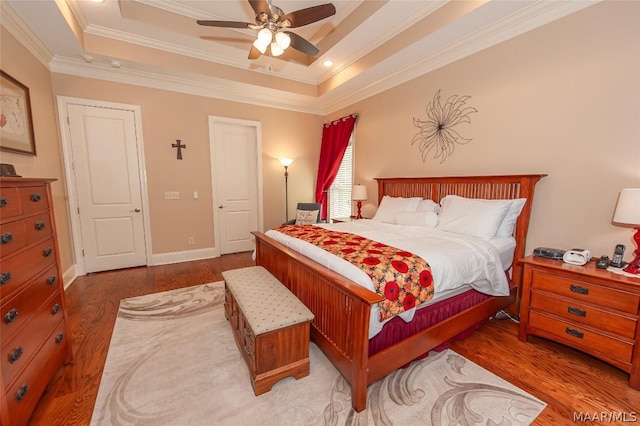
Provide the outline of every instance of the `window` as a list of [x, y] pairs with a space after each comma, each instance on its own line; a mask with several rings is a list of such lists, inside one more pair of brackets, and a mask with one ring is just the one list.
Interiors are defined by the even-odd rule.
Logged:
[[348, 217], [351, 215], [352, 205], [351, 195], [353, 182], [353, 132], [351, 137], [340, 166], [339, 170], [335, 179], [329, 190], [329, 218], [335, 218]]

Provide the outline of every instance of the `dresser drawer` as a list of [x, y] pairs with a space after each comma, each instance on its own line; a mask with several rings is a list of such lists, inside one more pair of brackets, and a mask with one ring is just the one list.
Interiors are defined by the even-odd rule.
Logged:
[[48, 267], [55, 264], [56, 256], [53, 239], [48, 239], [24, 252], [18, 256], [13, 256], [8, 259], [3, 259], [0, 265], [0, 296], [3, 298], [19, 288], [23, 284]]
[[53, 332], [46, 337], [44, 344], [37, 353], [31, 364], [38, 367], [25, 369], [8, 388], [6, 395], [6, 406], [10, 425], [22, 425], [26, 423], [48, 383], [49, 379], [66, 359], [68, 352], [68, 343], [65, 328], [64, 321], [61, 321]]
[[16, 251], [27, 246], [28, 242], [27, 233], [25, 227], [25, 222], [21, 220], [8, 223], [0, 226], [0, 257], [3, 258]]
[[1, 348], [2, 352], [2, 357], [0, 363], [2, 372], [3, 382], [6, 386], [10, 386], [13, 380], [18, 374], [31, 360], [47, 337], [52, 331], [63, 319], [61, 296], [59, 292], [56, 296], [50, 299], [33, 314], [31, 319], [22, 329], [20, 333], [7, 340], [3, 339]]
[[554, 296], [547, 293], [540, 293], [533, 291], [531, 298], [531, 309], [550, 313], [561, 317], [572, 322], [586, 325], [633, 340], [636, 336], [637, 318], [631, 315], [621, 315], [616, 313], [578, 302], [574, 300], [558, 296]]
[[577, 325], [570, 322], [548, 317], [532, 310], [529, 316], [529, 327], [537, 328], [557, 336], [559, 340], [579, 349], [586, 348], [604, 354], [609, 357], [619, 360], [625, 363], [630, 363], [632, 358], [634, 342], [626, 339], [616, 338], [606, 335], [586, 326]]
[[22, 211], [20, 207], [20, 198], [18, 188], [12, 187], [14, 188], [0, 187], [0, 219], [5, 219], [16, 216], [20, 215]]
[[58, 288], [57, 268], [53, 266], [37, 278], [23, 290], [19, 292], [11, 299], [3, 300], [0, 310], [0, 335], [4, 342], [8, 339], [18, 330], [31, 319], [42, 303], [49, 299]]
[[52, 231], [53, 232], [49, 214], [48, 212], [42, 214], [34, 216], [24, 219], [27, 236], [27, 244], [32, 244], [38, 241], [40, 241], [52, 235]]
[[47, 190], [45, 186], [35, 186], [33, 187], [24, 187], [18, 188], [21, 208], [22, 209], [22, 213], [26, 215], [43, 211], [48, 210], [49, 206], [48, 203]]
[[636, 294], [626, 293], [612, 288], [604, 287], [584, 281], [571, 279], [552, 275], [538, 271], [534, 271], [533, 275], [532, 288], [546, 291], [565, 296], [576, 300], [633, 314], [638, 314], [638, 310], [640, 303], [640, 296]]

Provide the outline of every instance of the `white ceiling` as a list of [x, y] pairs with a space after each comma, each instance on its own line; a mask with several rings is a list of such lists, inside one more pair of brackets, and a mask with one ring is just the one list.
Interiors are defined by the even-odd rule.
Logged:
[[[551, 0], [537, 1], [515, 0], [472, 1], [368, 0], [271, 0], [286, 13], [330, 2], [335, 5], [336, 15], [318, 22], [291, 30], [315, 44], [321, 51], [317, 58], [309, 58], [289, 48], [284, 59], [263, 56], [255, 60], [246, 58], [257, 30], [206, 27], [195, 24], [196, 19], [254, 22], [254, 13], [247, 0], [105, 0], [103, 4], [84, 0], [2, 0], [2, 24], [54, 72], [90, 77], [321, 114], [326, 114], [469, 55], [594, 4], [599, 0]], [[328, 69], [321, 64], [326, 59], [334, 60], [334, 66]]]

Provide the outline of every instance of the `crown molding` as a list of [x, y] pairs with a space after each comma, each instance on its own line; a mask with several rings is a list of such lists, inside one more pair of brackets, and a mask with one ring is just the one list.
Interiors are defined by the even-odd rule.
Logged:
[[0, 13], [2, 17], [1, 24], [5, 28], [39, 61], [48, 68], [53, 55], [34, 33], [25, 23], [18, 13], [5, 1], [0, 1]]
[[213, 98], [248, 104], [320, 115], [325, 115], [324, 109], [318, 106], [317, 98], [302, 95], [215, 78], [204, 78], [200, 80], [147, 71], [136, 70], [124, 67], [114, 68], [106, 64], [94, 63], [86, 63], [78, 59], [55, 56], [50, 64], [51, 72], [101, 80], [186, 94]]
[[[196, 77], [171, 75], [160, 70], [148, 71], [137, 70], [123, 66], [118, 69], [102, 64], [84, 62], [78, 59], [53, 56], [22, 19], [5, 1], [1, 1], [2, 25], [52, 72], [139, 86], [268, 107], [320, 115], [327, 115], [361, 101], [468, 56], [595, 4], [601, 0], [535, 2], [529, 7], [455, 41], [425, 57], [417, 54], [421, 59], [408, 66], [389, 72], [369, 83], [362, 82], [365, 76], [356, 77], [342, 89], [337, 89], [320, 97], [299, 95], [279, 90], [205, 76]], [[157, 40], [136, 38], [126, 33], [120, 33], [90, 25], [86, 32], [169, 52], [238, 67], [231, 61], [224, 61], [196, 49], [190, 50]], [[419, 42], [407, 49], [420, 49]], [[291, 78], [305, 83], [316, 84], [312, 82]], [[393, 62], [391, 58], [386, 60], [387, 64]]]

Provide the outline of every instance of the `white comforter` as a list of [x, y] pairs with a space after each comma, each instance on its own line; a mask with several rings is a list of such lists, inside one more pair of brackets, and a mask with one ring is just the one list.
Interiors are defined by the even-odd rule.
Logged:
[[[417, 254], [429, 263], [433, 277], [435, 297], [440, 293], [455, 289], [466, 284], [483, 293], [498, 296], [505, 296], [509, 294], [509, 286], [497, 249], [487, 241], [477, 238], [437, 230], [430, 228], [379, 223], [368, 220], [355, 221], [333, 224], [321, 224], [315, 225], [332, 230], [357, 234], [373, 240]], [[270, 229], [264, 234], [368, 289], [375, 292], [372, 281], [361, 269], [342, 259], [314, 245]], [[384, 323], [380, 321], [378, 306], [374, 305], [371, 312], [369, 336], [371, 338], [381, 330]], [[407, 322], [413, 318], [416, 308], [399, 315]]]

